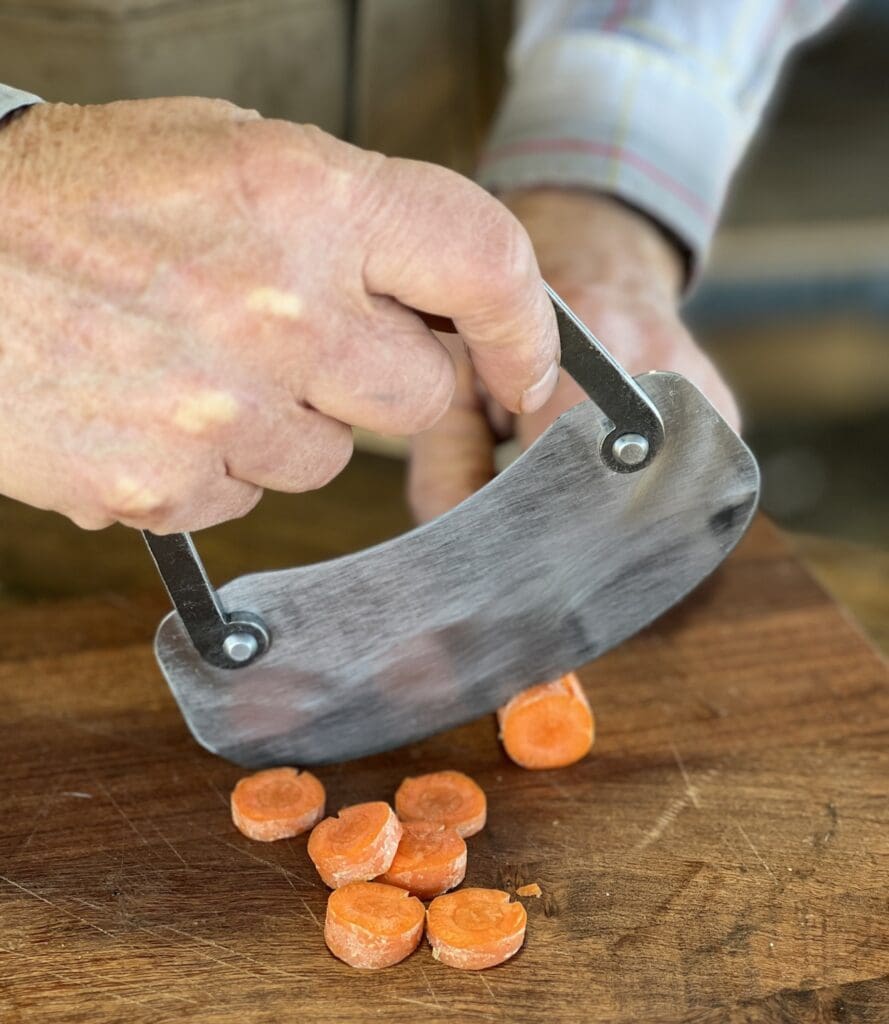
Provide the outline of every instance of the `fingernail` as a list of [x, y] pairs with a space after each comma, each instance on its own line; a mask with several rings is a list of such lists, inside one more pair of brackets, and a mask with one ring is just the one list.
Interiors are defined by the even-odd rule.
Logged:
[[522, 395], [520, 403], [520, 412], [525, 413], [531, 413], [540, 409], [552, 395], [559, 377], [559, 363], [554, 361], [537, 383], [525, 390]]

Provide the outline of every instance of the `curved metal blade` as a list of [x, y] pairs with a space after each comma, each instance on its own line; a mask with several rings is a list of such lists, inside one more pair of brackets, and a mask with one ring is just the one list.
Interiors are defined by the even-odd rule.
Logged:
[[251, 609], [263, 617], [274, 640], [259, 660], [237, 671], [216, 668], [200, 659], [175, 612], [162, 621], [156, 639], [157, 658], [193, 733], [206, 748], [244, 765], [338, 761], [392, 748], [490, 712], [524, 686], [553, 678], [598, 656], [655, 619], [714, 570], [742, 536], [756, 508], [759, 474], [750, 451], [690, 382], [675, 374], [649, 373], [637, 378], [664, 418], [665, 444], [655, 460], [637, 473], [615, 473], [604, 464], [599, 450], [613, 424], [589, 400], [566, 413], [504, 473], [455, 509], [431, 523], [374, 548], [330, 562], [240, 578], [219, 589], [226, 606]]

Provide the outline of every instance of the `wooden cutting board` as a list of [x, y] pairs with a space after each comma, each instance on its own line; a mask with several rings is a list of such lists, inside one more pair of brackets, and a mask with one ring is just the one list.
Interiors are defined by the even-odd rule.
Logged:
[[472, 774], [489, 794], [489, 827], [470, 842], [468, 883], [508, 888], [536, 880], [544, 897], [528, 901], [528, 942], [511, 963], [483, 973], [461, 973], [435, 962], [425, 945], [405, 963], [380, 973], [355, 972], [329, 956], [320, 935], [327, 895], [305, 855], [305, 839], [258, 845], [240, 836], [229, 822], [228, 794], [240, 771], [204, 752], [191, 740], [153, 662], [148, 640], [164, 606], [159, 598], [82, 601], [4, 611], [0, 665], [0, 1021], [17, 1022], [347, 1022], [360, 1021], [671, 1022], [889, 1022], [888, 669], [849, 620], [794, 562], [776, 532], [761, 520], [728, 563], [688, 601], [649, 630], [581, 672], [597, 715], [598, 737], [592, 757], [568, 770], [530, 774], [511, 765], [500, 752], [491, 718], [391, 754], [320, 770], [333, 809], [355, 801], [390, 798], [403, 775], [454, 766]]

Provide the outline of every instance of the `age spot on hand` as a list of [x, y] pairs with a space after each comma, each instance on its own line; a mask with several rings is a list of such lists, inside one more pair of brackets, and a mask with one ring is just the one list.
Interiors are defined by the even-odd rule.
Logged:
[[267, 314], [285, 319], [296, 320], [302, 316], [304, 306], [303, 301], [297, 294], [272, 287], [259, 287], [249, 293], [246, 300], [247, 308], [252, 311]]
[[150, 514], [155, 511], [161, 504], [161, 496], [143, 482], [134, 477], [124, 474], [116, 478], [108, 503], [117, 517], [132, 517]]
[[235, 397], [227, 392], [218, 390], [204, 390], [179, 400], [173, 415], [173, 424], [188, 434], [199, 435], [214, 427], [221, 426], [233, 421], [238, 413], [239, 405]]

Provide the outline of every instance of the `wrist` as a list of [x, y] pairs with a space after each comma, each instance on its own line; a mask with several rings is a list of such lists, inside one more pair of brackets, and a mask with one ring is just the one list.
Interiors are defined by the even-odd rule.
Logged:
[[678, 301], [686, 280], [687, 258], [680, 245], [651, 218], [613, 197], [589, 190], [540, 187], [502, 193], [500, 198], [525, 226], [535, 246], [543, 275], [563, 289], [589, 284], [591, 275], [599, 283], [624, 290], [654, 293], [674, 303]]

